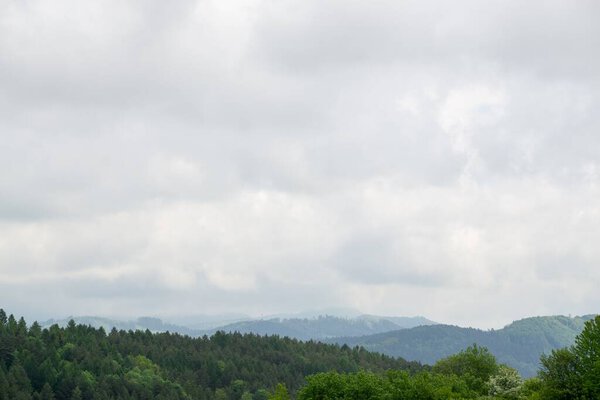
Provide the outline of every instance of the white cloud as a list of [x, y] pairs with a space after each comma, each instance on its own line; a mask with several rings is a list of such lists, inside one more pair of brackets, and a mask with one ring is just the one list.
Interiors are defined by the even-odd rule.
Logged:
[[5, 1], [0, 6], [0, 292], [7, 308], [44, 317], [78, 313], [133, 314], [239, 311], [259, 314], [348, 305], [375, 314], [424, 314], [436, 320], [480, 326], [497, 326], [521, 315], [594, 312], [599, 299], [594, 288], [599, 282], [597, 240], [600, 143], [598, 109], [600, 89], [597, 6], [591, 2], [435, 2], [260, 1], [100, 2], [93, 5], [66, 1]]

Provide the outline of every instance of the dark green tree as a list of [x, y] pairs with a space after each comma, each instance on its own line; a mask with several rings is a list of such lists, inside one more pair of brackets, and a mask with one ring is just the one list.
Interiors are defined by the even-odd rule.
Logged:
[[0, 365], [0, 400], [9, 400], [9, 390], [8, 381], [2, 365]]
[[82, 392], [78, 385], [73, 391], [70, 399], [73, 400], [82, 400], [83, 398]]
[[14, 362], [10, 369], [7, 377], [9, 398], [11, 399], [29, 399], [31, 394], [32, 390], [31, 384], [26, 372], [19, 362]]
[[542, 367], [539, 373], [539, 376], [543, 384], [542, 392], [543, 398], [551, 400], [564, 400], [575, 399], [579, 397], [581, 393], [581, 383], [577, 373], [577, 359], [572, 349], [566, 348], [564, 349], [554, 350], [550, 355], [541, 357], [541, 361]]
[[53, 391], [51, 387], [48, 383], [45, 383], [42, 389], [39, 394], [38, 399], [41, 400], [55, 400], [54, 392]]

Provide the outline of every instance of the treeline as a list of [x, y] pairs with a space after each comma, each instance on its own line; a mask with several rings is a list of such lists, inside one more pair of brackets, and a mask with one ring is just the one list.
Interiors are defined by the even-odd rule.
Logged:
[[[43, 330], [36, 321], [29, 327], [23, 318], [17, 319], [0, 309], [0, 400], [39, 400], [178, 399], [203, 399], [264, 400], [279, 393], [283, 387], [293, 393], [306, 383], [305, 377], [319, 372], [334, 371], [341, 373], [352, 373], [365, 370], [380, 374], [388, 370], [404, 370], [413, 373], [424, 369], [420, 364], [369, 352], [360, 347], [337, 346], [310, 341], [306, 342], [274, 336], [268, 337], [246, 334], [218, 332], [210, 337], [195, 338], [167, 333], [154, 334], [149, 331], [125, 331], [97, 329], [71, 322], [64, 328], [54, 325]], [[279, 383], [279, 392], [274, 392]]]
[[440, 359], [456, 353], [474, 343], [487, 348], [497, 357], [498, 361], [517, 369], [523, 377], [534, 377], [540, 368], [540, 356], [544, 353], [548, 354], [553, 350], [572, 345], [577, 335], [581, 333], [587, 320], [594, 319], [593, 314], [579, 317], [554, 316], [526, 318], [515, 322], [501, 329], [488, 331], [445, 325], [422, 326], [410, 329], [392, 331], [369, 336], [336, 338], [324, 340], [325, 342], [363, 346], [368, 350], [406, 359], [419, 361], [426, 364], [433, 364]]
[[[474, 345], [459, 353], [438, 361], [431, 369], [410, 374], [405, 371], [389, 371], [385, 374], [362, 372], [347, 374], [332, 372], [317, 374], [307, 378], [308, 382], [298, 393], [297, 400], [327, 400], [331, 399], [356, 400], [428, 400], [463, 399], [594, 400], [600, 399], [600, 315], [587, 322], [581, 334], [576, 337], [575, 344], [571, 347], [553, 351], [549, 354], [541, 357], [541, 369], [536, 377], [524, 381], [515, 369], [498, 363], [495, 358], [487, 349]], [[285, 393], [280, 398], [286, 398]]]
[[541, 358], [541, 369], [537, 377], [524, 380], [515, 369], [499, 363], [487, 348], [475, 345], [439, 361], [431, 367], [366, 351], [364, 348], [332, 345], [286, 338], [219, 332], [210, 337], [195, 338], [167, 333], [154, 334], [148, 331], [103, 330], [71, 322], [64, 328], [54, 325], [45, 329], [35, 322], [29, 327], [23, 318], [17, 320], [0, 309], [0, 400], [136, 400], [140, 399], [177, 400], [205, 399], [232, 400], [422, 400], [471, 399], [587, 400], [600, 399], [600, 316], [588, 321], [572, 347], [553, 351]]

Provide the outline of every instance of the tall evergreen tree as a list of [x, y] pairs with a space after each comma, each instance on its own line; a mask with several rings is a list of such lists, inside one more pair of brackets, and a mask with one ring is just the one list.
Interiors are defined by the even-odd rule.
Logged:
[[41, 400], [55, 400], [54, 392], [53, 391], [51, 387], [48, 383], [45, 383], [42, 389], [39, 394], [38, 399]]
[[73, 391], [70, 400], [82, 400], [83, 398], [82, 392], [78, 385]]
[[8, 381], [6, 377], [6, 375], [2, 366], [0, 366], [0, 400], [9, 400], [9, 388]]

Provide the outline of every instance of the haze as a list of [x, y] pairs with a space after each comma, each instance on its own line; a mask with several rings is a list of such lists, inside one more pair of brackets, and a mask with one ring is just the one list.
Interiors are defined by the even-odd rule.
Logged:
[[183, 315], [233, 313], [262, 315], [344, 307], [378, 315], [422, 315], [436, 321], [486, 328], [497, 327], [523, 316], [594, 313], [600, 303], [600, 96], [600, 3], [592, 1], [319, 1], [315, 0], [183, 1], [0, 1], [0, 306], [30, 319], [77, 315]]

